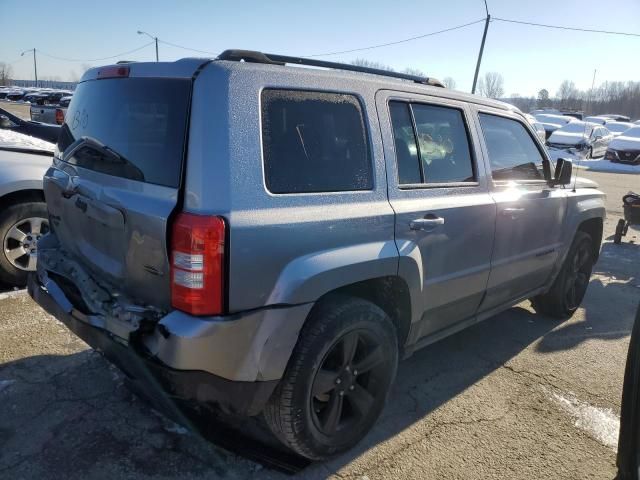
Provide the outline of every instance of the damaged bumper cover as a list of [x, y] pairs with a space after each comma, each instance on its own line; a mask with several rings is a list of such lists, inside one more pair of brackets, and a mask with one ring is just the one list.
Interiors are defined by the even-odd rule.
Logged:
[[88, 314], [85, 306], [79, 309], [77, 296], [69, 292], [69, 283], [78, 278], [78, 272], [72, 278], [62, 277], [59, 265], [54, 273], [46, 270], [51, 255], [60, 255], [52, 251], [39, 253], [38, 273], [30, 275], [28, 287], [29, 293], [36, 302], [92, 347], [100, 351], [131, 378], [145, 384], [141, 387], [155, 395], [159, 394], [158, 388], [178, 399], [215, 404], [225, 412], [254, 415], [260, 412], [283, 374], [303, 323], [313, 304], [267, 308], [221, 317], [194, 317], [175, 310], [141, 327], [141, 318], [126, 307], [127, 315], [118, 317], [107, 314]]

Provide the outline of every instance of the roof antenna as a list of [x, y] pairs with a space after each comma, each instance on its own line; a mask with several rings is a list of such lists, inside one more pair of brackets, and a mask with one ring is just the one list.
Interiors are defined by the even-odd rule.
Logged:
[[[594, 72], [592, 80], [592, 84], [587, 101], [587, 106], [590, 110], [591, 106], [591, 101], [595, 84], [595, 80], [597, 69], [594, 69]], [[574, 182], [573, 191], [575, 194], [579, 170], [581, 159], [582, 161], [582, 156], [580, 156], [577, 163], [576, 168], [576, 174], [574, 178]], [[584, 129], [583, 136], [586, 136], [587, 127], [587, 123], [583, 118], [584, 125]]]

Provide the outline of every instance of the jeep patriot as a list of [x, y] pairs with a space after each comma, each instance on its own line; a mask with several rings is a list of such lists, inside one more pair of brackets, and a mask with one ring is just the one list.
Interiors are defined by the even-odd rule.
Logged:
[[437, 80], [340, 64], [229, 49], [215, 59], [185, 59], [174, 62], [121, 64], [90, 69], [81, 79], [65, 119], [53, 161], [43, 181], [51, 231], [39, 240], [37, 272], [29, 279], [29, 293], [41, 305], [135, 380], [150, 376], [172, 397], [205, 404], [234, 415], [259, 416], [284, 445], [309, 459], [323, 459], [349, 449], [369, 431], [382, 411], [400, 359], [418, 349], [530, 298], [537, 312], [560, 319], [573, 315], [583, 299], [602, 239], [604, 196], [594, 185], [574, 184], [571, 162], [562, 159], [552, 166], [544, 147], [521, 112], [505, 103], [446, 89]]

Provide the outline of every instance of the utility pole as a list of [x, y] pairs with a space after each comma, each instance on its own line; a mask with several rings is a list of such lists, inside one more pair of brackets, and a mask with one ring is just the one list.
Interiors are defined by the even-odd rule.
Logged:
[[33, 53], [34, 71], [35, 86], [36, 88], [38, 87], [37, 70], [36, 51], [35, 47], [32, 49], [26, 50], [20, 54], [22, 55], [20, 56], [24, 56], [24, 54], [30, 51], [34, 52]]
[[158, 38], [157, 36], [153, 36], [146, 32], [138, 30], [137, 33], [137, 34], [142, 35], [140, 34], [146, 35], [151, 38], [155, 41], [155, 45], [156, 61], [157, 62], [159, 61], [158, 46]]
[[594, 91], [595, 81], [597, 69], [594, 69], [594, 73], [593, 74], [591, 90], [589, 91], [588, 106], [589, 110], [588, 114], [592, 115], [593, 111], [592, 104]]
[[476, 66], [472, 88], [472, 94], [475, 94], [476, 90], [477, 81], [479, 73], [486, 38], [491, 17], [490, 16], [486, 0], [484, 0], [486, 13], [486, 17], [483, 35], [482, 39], [479, 53]]

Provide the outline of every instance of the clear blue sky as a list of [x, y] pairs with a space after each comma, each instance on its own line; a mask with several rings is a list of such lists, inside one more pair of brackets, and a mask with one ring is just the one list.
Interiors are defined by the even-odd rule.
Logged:
[[[11, 62], [15, 78], [34, 78], [31, 56], [20, 57], [21, 51], [34, 47], [42, 52], [38, 57], [38, 73], [41, 78], [57, 76], [66, 81], [81, 74], [84, 67], [114, 62], [116, 60], [67, 62], [50, 58], [44, 54], [80, 59], [106, 57], [139, 47], [151, 40], [135, 33], [139, 28], [169, 42], [216, 53], [227, 48], [243, 48], [302, 56], [360, 47], [402, 39], [481, 19], [485, 14], [483, 0], [420, 1], [416, 0], [371, 0], [359, 2], [346, 0], [298, 1], [273, 0], [269, 1], [245, 0], [223, 1], [185, 0], [126, 1], [118, 0], [91, 2], [80, 0], [18, 2], [10, 0], [0, 0], [0, 61]], [[593, 72], [597, 68], [596, 84], [609, 80], [640, 80], [640, 38], [552, 30], [497, 22], [491, 22], [481, 72], [496, 71], [504, 76], [506, 94], [534, 95], [540, 88], [547, 88], [553, 96], [562, 80], [568, 79], [584, 90], [590, 86]], [[397, 69], [415, 67], [436, 78], [453, 77], [459, 90], [470, 90], [483, 24], [479, 23], [456, 31], [393, 46], [361, 52], [323, 57], [335, 61], [350, 61], [358, 57], [385, 63]], [[593, 0], [538, 0], [530, 1], [488, 0], [491, 16], [535, 22], [640, 33], [640, 0], [597, 1]], [[204, 55], [160, 44], [160, 60]], [[122, 57], [131, 60], [154, 60], [154, 50], [152, 45]]]

